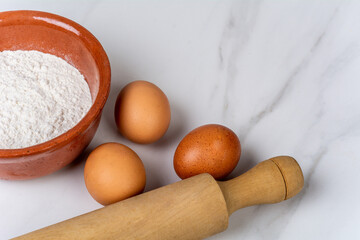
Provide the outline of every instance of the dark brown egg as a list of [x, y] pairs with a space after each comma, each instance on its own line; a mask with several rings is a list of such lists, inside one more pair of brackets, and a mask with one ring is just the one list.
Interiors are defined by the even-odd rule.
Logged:
[[236, 134], [228, 128], [221, 125], [213, 124], [209, 124], [196, 128], [186, 135], [179, 144], [175, 152], [174, 159], [174, 167], [178, 176], [183, 179], [202, 173], [209, 173], [216, 179], [222, 179], [232, 172], [232, 171], [236, 166], [239, 160], [241, 153], [241, 147], [240, 142]]

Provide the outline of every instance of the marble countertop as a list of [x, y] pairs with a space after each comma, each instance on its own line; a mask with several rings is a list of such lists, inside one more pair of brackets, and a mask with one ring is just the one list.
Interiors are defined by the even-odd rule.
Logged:
[[[146, 191], [178, 181], [172, 166], [173, 154], [178, 143], [187, 132], [196, 127], [208, 123], [219, 123], [227, 126], [236, 132], [242, 144], [242, 155], [238, 166], [231, 176], [237, 176], [261, 161], [277, 155], [291, 155], [297, 159], [304, 172], [305, 186], [302, 192], [294, 198], [278, 204], [249, 207], [236, 212], [231, 216], [228, 230], [210, 238], [214, 240], [257, 239], [359, 239], [360, 194], [356, 191], [360, 180], [360, 160], [358, 152], [360, 144], [360, 1], [304, 1], [300, 0], [278, 1], [225, 0], [209, 1], [133, 1], [129, 0], [113, 1], [37, 1], [1, 0], [0, 11], [20, 9], [32, 9], [52, 12], [74, 20], [90, 30], [101, 42], [109, 56], [112, 68], [112, 87], [99, 129], [91, 144], [79, 160], [64, 169], [45, 177], [27, 181], [0, 181], [0, 239], [7, 239], [102, 207], [88, 195], [84, 184], [83, 175], [84, 161], [88, 153], [99, 144], [110, 141], [120, 142], [133, 148], [144, 161], [148, 178]], [[117, 94], [124, 85], [138, 79], [150, 81], [158, 85], [167, 95], [170, 101], [173, 117], [169, 131], [160, 142], [149, 145], [132, 144], [117, 133], [113, 118], [113, 108]]]

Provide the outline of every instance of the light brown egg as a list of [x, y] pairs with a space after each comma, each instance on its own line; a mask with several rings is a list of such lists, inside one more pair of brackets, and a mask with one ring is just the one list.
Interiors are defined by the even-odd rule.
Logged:
[[155, 85], [146, 81], [135, 81], [125, 86], [121, 91], [118, 96], [115, 107], [115, 119], [118, 129], [123, 136], [132, 141], [138, 143], [151, 143], [160, 139], [166, 132], [169, 126], [171, 117], [170, 104], [165, 94]]
[[102, 205], [106, 205], [131, 197], [140, 193], [144, 190], [146, 182], [146, 175], [144, 166], [141, 160], [135, 152], [126, 146], [118, 143], [106, 143], [99, 146], [91, 152], [86, 162], [84, 170], [84, 175], [86, 187], [93, 198]]
[[232, 172], [232, 171], [236, 166], [239, 160], [241, 153], [241, 147], [239, 139], [233, 131], [221, 125], [213, 124], [209, 124], [196, 128], [186, 135], [179, 144], [175, 152], [174, 159], [174, 167], [178, 176], [183, 179], [202, 173], [209, 173], [216, 179], [222, 179]]

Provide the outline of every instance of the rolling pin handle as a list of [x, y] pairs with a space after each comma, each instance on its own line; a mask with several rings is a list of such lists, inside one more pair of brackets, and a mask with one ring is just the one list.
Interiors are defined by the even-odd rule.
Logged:
[[277, 203], [295, 196], [302, 188], [304, 184], [304, 180], [302, 171], [298, 163], [294, 158], [287, 156], [278, 156], [262, 162], [257, 165], [244, 174], [228, 181], [218, 183], [223, 193], [227, 206], [229, 215], [241, 208], [258, 204]]

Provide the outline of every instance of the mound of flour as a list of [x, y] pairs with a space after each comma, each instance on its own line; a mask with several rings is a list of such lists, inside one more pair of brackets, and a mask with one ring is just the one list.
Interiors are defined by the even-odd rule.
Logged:
[[4, 51], [0, 53], [0, 149], [12, 149], [28, 147], [34, 145], [45, 142], [58, 136], [72, 128], [81, 120], [91, 107], [92, 102], [89, 88], [84, 78], [78, 70], [62, 59], [53, 55], [43, 53], [36, 51]]

